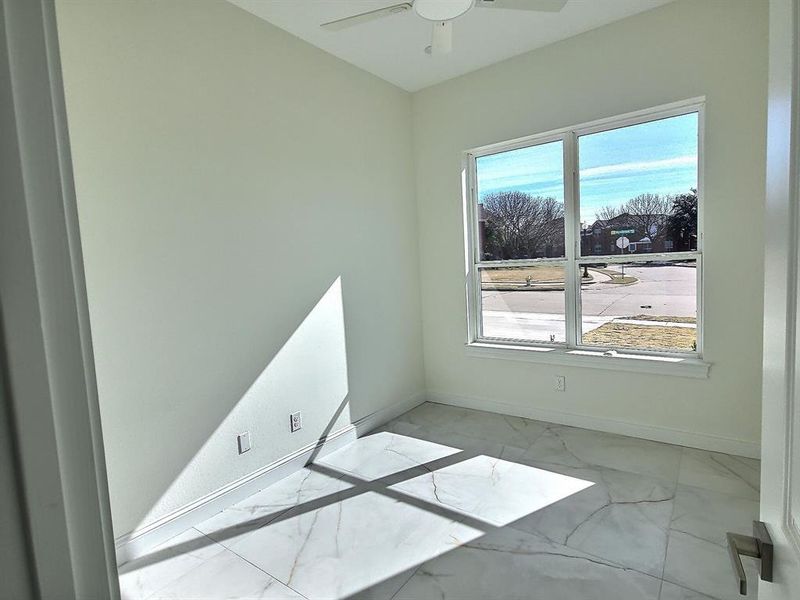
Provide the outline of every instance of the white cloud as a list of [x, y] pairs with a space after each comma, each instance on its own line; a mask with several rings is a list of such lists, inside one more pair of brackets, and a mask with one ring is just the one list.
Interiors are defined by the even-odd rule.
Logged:
[[692, 155], [686, 155], [668, 159], [624, 163], [581, 169], [580, 175], [587, 178], [617, 173], [647, 171], [683, 166], [697, 165], [697, 155]]

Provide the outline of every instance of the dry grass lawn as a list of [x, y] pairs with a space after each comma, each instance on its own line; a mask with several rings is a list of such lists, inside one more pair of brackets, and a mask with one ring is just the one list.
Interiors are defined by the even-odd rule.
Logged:
[[[609, 322], [583, 335], [583, 343], [587, 345], [628, 349], [647, 350], [665, 350], [692, 351], [696, 336], [696, 328], [638, 325]], [[675, 322], [678, 318], [669, 318]]]
[[694, 324], [697, 322], [696, 317], [661, 316], [640, 314], [629, 318], [633, 320], [652, 321]]
[[491, 283], [520, 284], [525, 285], [527, 277], [531, 276], [531, 283], [565, 282], [565, 270], [563, 266], [557, 265], [542, 265], [542, 266], [490, 269], [481, 269], [481, 279], [483, 284]]

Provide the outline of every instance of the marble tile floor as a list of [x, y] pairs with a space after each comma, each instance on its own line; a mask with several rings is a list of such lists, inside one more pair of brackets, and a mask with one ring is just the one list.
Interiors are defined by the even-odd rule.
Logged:
[[[758, 512], [759, 462], [754, 460], [524, 419], [427, 403], [173, 538], [144, 557], [119, 567], [123, 600], [184, 599], [232, 599], [523, 600], [732, 600], [740, 598], [725, 548], [725, 531], [749, 532]], [[747, 562], [750, 597], [756, 597], [758, 575], [753, 562]]]

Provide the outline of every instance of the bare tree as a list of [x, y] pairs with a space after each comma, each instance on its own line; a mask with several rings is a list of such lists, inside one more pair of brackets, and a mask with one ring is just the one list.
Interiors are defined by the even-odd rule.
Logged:
[[617, 207], [607, 205], [599, 209], [595, 215], [598, 220], [610, 221], [623, 215], [627, 216], [624, 223], [636, 229], [653, 240], [666, 235], [668, 215], [672, 212], [673, 197], [649, 193], [644, 193], [628, 200]]
[[595, 214], [597, 220], [609, 221], [612, 220], [624, 212], [624, 205], [619, 207], [615, 207], [610, 205], [602, 206]]
[[490, 193], [483, 197], [482, 204], [487, 226], [487, 236], [484, 253], [499, 259], [527, 258], [544, 255], [549, 248], [563, 245], [564, 217], [563, 204], [552, 197], [533, 196], [519, 191]]
[[662, 196], [658, 194], [645, 193], [628, 200], [625, 204], [625, 211], [629, 214], [630, 224], [642, 231], [653, 240], [665, 236], [667, 229], [667, 219], [672, 208], [673, 200], [672, 196]]

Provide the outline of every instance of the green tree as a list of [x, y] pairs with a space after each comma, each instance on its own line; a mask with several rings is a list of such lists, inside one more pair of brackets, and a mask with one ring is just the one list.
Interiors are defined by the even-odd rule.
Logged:
[[681, 194], [674, 197], [671, 212], [668, 219], [668, 231], [674, 242], [674, 250], [679, 251], [687, 251], [697, 248], [697, 211], [698, 205], [697, 190], [693, 187], [689, 193]]

